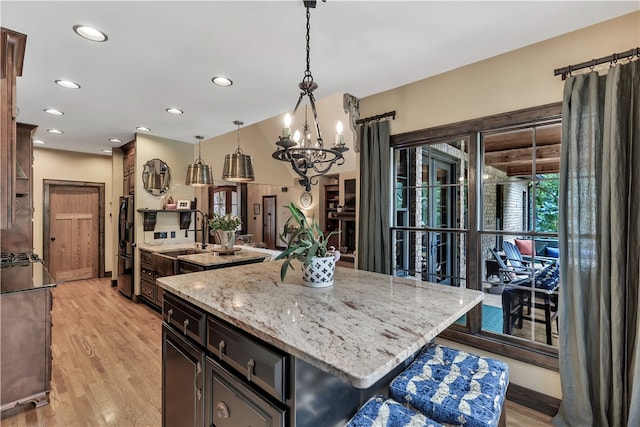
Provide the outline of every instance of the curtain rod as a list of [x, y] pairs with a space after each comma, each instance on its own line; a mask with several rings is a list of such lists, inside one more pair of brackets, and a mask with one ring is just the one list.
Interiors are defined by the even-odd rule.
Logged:
[[628, 50], [624, 52], [614, 54], [589, 61], [587, 61], [574, 65], [572, 65], [554, 70], [554, 76], [562, 75], [562, 80], [564, 80], [574, 71], [589, 67], [593, 68], [597, 65], [607, 63], [615, 63], [619, 60], [626, 59], [631, 59], [635, 56], [640, 58], [640, 47]]
[[368, 122], [373, 121], [379, 120], [388, 117], [392, 117], [392, 121], [393, 120], [395, 119], [396, 111], [391, 111], [385, 113], [365, 118], [356, 120], [356, 124], [363, 124]]

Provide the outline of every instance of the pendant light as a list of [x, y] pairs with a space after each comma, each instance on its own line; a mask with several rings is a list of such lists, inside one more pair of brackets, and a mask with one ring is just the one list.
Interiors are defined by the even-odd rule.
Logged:
[[243, 153], [240, 147], [240, 127], [244, 122], [236, 120], [234, 124], [238, 126], [237, 133], [237, 148], [235, 152], [231, 154], [227, 154], [225, 158], [222, 177], [223, 180], [237, 182], [247, 182], [254, 181], [255, 179], [253, 168], [253, 162], [251, 156]]
[[194, 164], [188, 165], [187, 173], [185, 183], [186, 185], [198, 187], [213, 186], [213, 181], [211, 167], [205, 164], [201, 157], [201, 141], [205, 137], [201, 136], [194, 137], [199, 140], [198, 145], [198, 158]]

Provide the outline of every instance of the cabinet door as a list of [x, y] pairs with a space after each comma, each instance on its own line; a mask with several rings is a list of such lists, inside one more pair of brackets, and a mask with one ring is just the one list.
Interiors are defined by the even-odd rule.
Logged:
[[162, 375], [163, 379], [162, 394], [163, 427], [184, 427], [191, 426], [204, 427], [204, 352], [188, 342], [173, 331], [163, 323], [163, 366]]
[[226, 370], [219, 364], [208, 357], [206, 361], [207, 383], [207, 426], [224, 427], [250, 426], [255, 427], [284, 427], [286, 411], [265, 399], [246, 385], [242, 381]]

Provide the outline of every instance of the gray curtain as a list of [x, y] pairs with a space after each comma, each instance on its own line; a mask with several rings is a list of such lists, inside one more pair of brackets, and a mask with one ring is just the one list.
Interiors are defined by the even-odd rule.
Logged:
[[561, 269], [560, 314], [559, 321], [560, 335], [559, 363], [563, 397], [560, 409], [553, 421], [556, 426], [640, 426], [640, 318], [639, 314], [640, 252], [640, 63], [636, 62], [614, 66], [603, 77], [594, 72], [569, 78], [564, 89], [559, 232]]
[[361, 126], [359, 130], [361, 143], [360, 164], [359, 231], [357, 255], [359, 269], [387, 274], [390, 274], [390, 221], [389, 216], [390, 202], [390, 175], [391, 171], [390, 156], [390, 145], [389, 141], [390, 129], [388, 121], [383, 121]]

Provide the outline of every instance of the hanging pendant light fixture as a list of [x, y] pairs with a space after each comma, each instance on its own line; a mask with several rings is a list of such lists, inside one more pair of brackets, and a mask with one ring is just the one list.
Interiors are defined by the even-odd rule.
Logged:
[[316, 142], [312, 141], [310, 132], [305, 113], [304, 135], [301, 141], [297, 130], [291, 140], [291, 115], [286, 114], [282, 134], [276, 143], [279, 148], [272, 154], [273, 159], [289, 162], [295, 173], [300, 177], [299, 182], [307, 191], [311, 191], [311, 184], [318, 184], [318, 177], [327, 173], [333, 165], [340, 165], [344, 163], [343, 153], [347, 151], [343, 139], [341, 121], [336, 126], [337, 131], [334, 145], [330, 148], [325, 147], [321, 134], [313, 91], [319, 86], [314, 82], [310, 69], [310, 7], [315, 8], [316, 1], [304, 1], [306, 12], [306, 70], [302, 82], [298, 85], [301, 90], [299, 97], [292, 114], [295, 114], [303, 98], [307, 96], [312, 110], [316, 132]]
[[186, 185], [198, 187], [213, 186], [213, 181], [211, 167], [205, 164], [201, 157], [201, 141], [205, 137], [201, 136], [194, 137], [199, 140], [198, 145], [198, 158], [194, 164], [188, 165], [187, 173], [185, 183]]
[[244, 122], [236, 120], [234, 124], [238, 126], [237, 133], [237, 148], [234, 153], [226, 155], [223, 170], [222, 179], [227, 181], [240, 182], [247, 182], [254, 181], [255, 179], [253, 168], [253, 162], [251, 156], [243, 153], [240, 147], [240, 127]]

